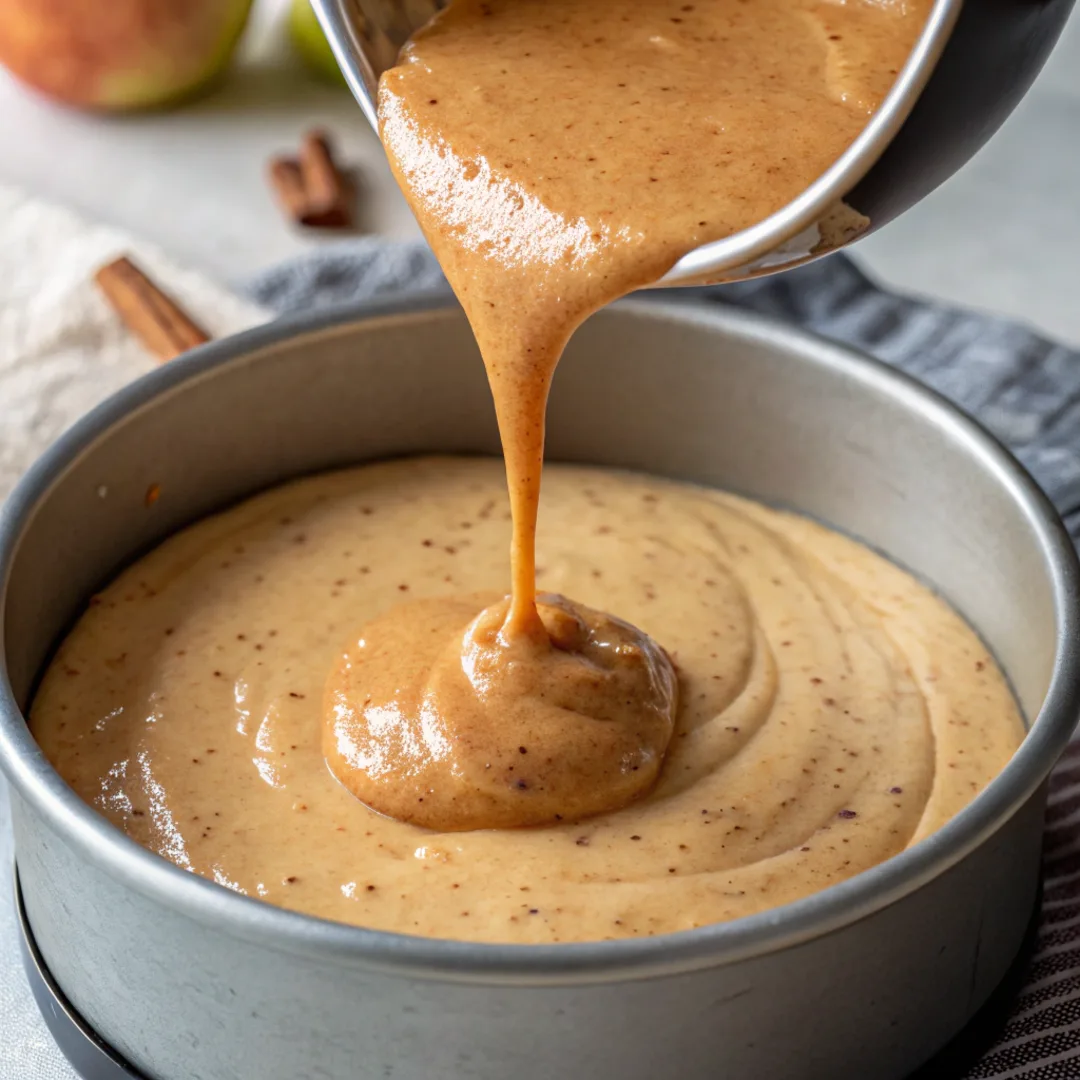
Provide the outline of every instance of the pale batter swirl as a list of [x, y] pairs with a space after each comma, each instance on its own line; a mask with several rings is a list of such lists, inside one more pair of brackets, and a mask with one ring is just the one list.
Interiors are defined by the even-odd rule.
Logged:
[[332, 778], [322, 755], [320, 721], [325, 675], [355, 626], [377, 619], [407, 597], [448, 598], [499, 591], [507, 572], [508, 513], [501, 462], [481, 459], [417, 459], [371, 466], [290, 484], [181, 532], [128, 570], [95, 599], [56, 656], [33, 706], [31, 724], [44, 752], [78, 793], [136, 839], [185, 868], [285, 907], [375, 928], [461, 939], [535, 942], [649, 935], [732, 918], [801, 897], [879, 863], [942, 825], [998, 773], [1022, 738], [1022, 723], [1004, 680], [979, 639], [944, 603], [886, 560], [816, 524], [720, 493], [626, 474], [556, 466], [548, 468], [538, 540], [539, 587], [624, 616], [667, 647], [678, 667], [679, 717], [659, 782], [648, 796], [610, 814], [531, 829], [436, 832], [374, 814]]

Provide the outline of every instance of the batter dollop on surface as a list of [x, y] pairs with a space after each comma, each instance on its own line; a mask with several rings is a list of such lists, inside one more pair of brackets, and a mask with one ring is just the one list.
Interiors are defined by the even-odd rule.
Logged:
[[326, 696], [324, 745], [329, 766], [345, 786], [371, 807], [400, 820], [443, 830], [510, 828], [577, 820], [617, 809], [650, 791], [658, 775], [674, 726], [677, 681], [669, 657], [636, 627], [547, 593], [539, 598], [537, 633], [507, 633], [509, 601], [490, 596], [422, 600], [394, 607], [366, 626], [360, 639], [341, 657], [330, 678]]
[[548, 467], [538, 538], [538, 578], [542, 594], [569, 595], [596, 611], [615, 611], [666, 649], [677, 670], [678, 713], [661, 773], [649, 792], [612, 813], [521, 829], [437, 832], [372, 812], [330, 774], [323, 753], [323, 698], [329, 673], [359, 632], [405, 602], [500, 595], [507, 577], [508, 510], [502, 464], [490, 459], [422, 458], [368, 466], [289, 484], [186, 529], [134, 565], [94, 598], [45, 675], [31, 713], [31, 726], [47, 757], [79, 794], [135, 839], [179, 865], [231, 888], [295, 910], [380, 929], [468, 940], [542, 942], [628, 937], [678, 930], [767, 909], [846, 879], [904, 849], [945, 823], [999, 772], [1023, 737], [1021, 719], [1003, 677], [977, 636], [940, 599], [883, 558], [813, 522], [724, 494], [635, 475], [561, 466]]

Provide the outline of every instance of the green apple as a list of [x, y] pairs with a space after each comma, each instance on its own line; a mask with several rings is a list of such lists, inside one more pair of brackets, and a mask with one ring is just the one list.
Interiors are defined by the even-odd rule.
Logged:
[[85, 0], [1, 0], [0, 5], [0, 62], [21, 80], [50, 97], [75, 106], [106, 111], [118, 111], [163, 106], [190, 95], [212, 82], [227, 67], [248, 17], [252, 0], [110, 0], [96, 3]]
[[313, 71], [329, 81], [344, 86], [345, 80], [320, 25], [309, 0], [292, 0], [289, 16], [289, 27], [291, 39], [296, 49]]

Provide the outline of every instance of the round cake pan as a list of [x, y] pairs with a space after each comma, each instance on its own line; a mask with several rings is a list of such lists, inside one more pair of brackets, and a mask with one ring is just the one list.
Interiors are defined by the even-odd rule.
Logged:
[[267, 906], [179, 869], [130, 841], [78, 798], [42, 757], [23, 720], [42, 666], [91, 593], [122, 566], [180, 527], [281, 480], [346, 464], [418, 452], [497, 453], [498, 443], [489, 392], [471, 334], [459, 310], [439, 302], [385, 305], [282, 322], [204, 347], [134, 383], [77, 424], [31, 470], [0, 514], [0, 762], [12, 782], [16, 853], [26, 915], [44, 963], [71, 1006], [124, 1061], [153, 1080], [431, 1079], [546, 1080], [550, 1077], [709, 1080], [900, 1078], [944, 1045], [989, 996], [1017, 954], [1036, 901], [1046, 777], [1073, 728], [1080, 699], [1078, 571], [1073, 549], [1053, 510], [1018, 464], [982, 430], [932, 394], [863, 356], [720, 306], [642, 300], [603, 310], [574, 337], [550, 400], [549, 457], [646, 471], [726, 488], [810, 514], [865, 541], [932, 583], [978, 629], [1010, 677], [1031, 729], [1011, 763], [972, 804], [935, 835], [869, 872], [796, 903], [752, 917], [650, 939], [549, 946], [482, 945], [407, 937], [329, 923]]

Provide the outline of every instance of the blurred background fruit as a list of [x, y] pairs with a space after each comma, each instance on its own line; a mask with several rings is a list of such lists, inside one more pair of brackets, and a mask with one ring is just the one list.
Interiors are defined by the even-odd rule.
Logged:
[[313, 70], [328, 81], [344, 86], [345, 81], [316, 17], [309, 0], [292, 0], [289, 16], [289, 27], [291, 39], [298, 52]]
[[54, 99], [91, 110], [118, 111], [161, 106], [191, 95], [213, 82], [226, 68], [249, 15], [250, 0], [9, 0], [0, 0], [0, 62], [22, 81]]

